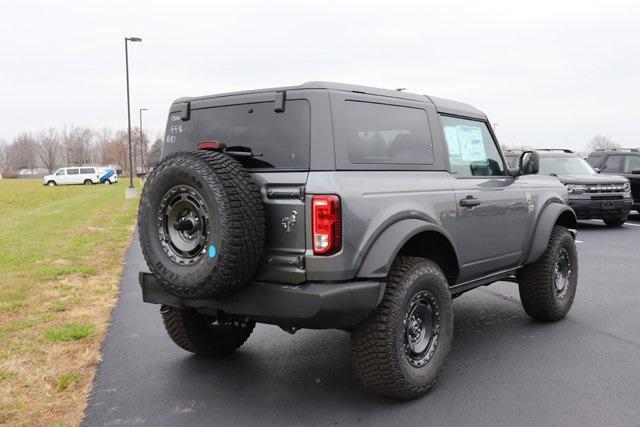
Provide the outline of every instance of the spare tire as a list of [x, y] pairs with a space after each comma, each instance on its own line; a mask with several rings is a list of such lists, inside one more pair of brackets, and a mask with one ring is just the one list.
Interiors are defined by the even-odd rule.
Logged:
[[260, 192], [240, 163], [228, 155], [215, 152], [179, 152], [166, 157], [155, 168], [145, 184], [141, 199], [138, 216], [138, 227], [141, 246], [146, 261], [152, 273], [161, 285], [172, 294], [182, 298], [199, 299], [227, 295], [239, 290], [251, 280], [261, 258], [264, 242], [265, 220]]

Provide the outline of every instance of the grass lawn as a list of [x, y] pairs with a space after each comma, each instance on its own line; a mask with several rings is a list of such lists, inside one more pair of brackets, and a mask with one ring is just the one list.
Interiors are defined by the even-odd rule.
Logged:
[[78, 425], [81, 421], [96, 366], [99, 361], [99, 346], [105, 334], [111, 309], [117, 296], [124, 255], [134, 229], [138, 200], [124, 200], [125, 181], [115, 185], [42, 187], [40, 180], [5, 180], [0, 180], [0, 424], [39, 425]]

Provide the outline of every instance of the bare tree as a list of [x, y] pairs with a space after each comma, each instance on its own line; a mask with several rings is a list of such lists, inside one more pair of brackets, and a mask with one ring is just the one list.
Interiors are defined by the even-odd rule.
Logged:
[[5, 140], [0, 139], [0, 174], [7, 168], [8, 158], [8, 145]]
[[598, 134], [592, 138], [588, 145], [591, 150], [606, 150], [611, 149], [620, 148], [621, 146], [606, 136]]
[[101, 164], [107, 164], [111, 162], [111, 161], [107, 159], [109, 146], [113, 139], [113, 132], [111, 128], [107, 127], [103, 127], [99, 132], [95, 132], [95, 137], [94, 154], [97, 159], [96, 161]]
[[145, 162], [148, 169], [154, 167], [160, 161], [162, 148], [162, 144], [163, 140], [158, 137], [151, 146], [149, 150], [145, 159]]
[[49, 173], [52, 173], [58, 167], [60, 149], [61, 147], [58, 133], [56, 129], [52, 128], [48, 128], [48, 129], [41, 131], [38, 136], [38, 155], [44, 167], [48, 169]]
[[25, 169], [35, 169], [38, 165], [38, 144], [32, 134], [28, 132], [23, 132], [16, 137], [13, 143], [9, 146], [8, 155], [9, 168], [14, 170]]

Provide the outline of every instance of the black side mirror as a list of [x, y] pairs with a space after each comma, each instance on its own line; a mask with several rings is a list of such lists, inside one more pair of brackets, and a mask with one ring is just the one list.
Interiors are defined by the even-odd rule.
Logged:
[[520, 175], [538, 174], [539, 170], [539, 156], [538, 152], [534, 150], [524, 151], [521, 155], [519, 159], [519, 169]]
[[633, 169], [631, 173], [635, 175], [636, 175], [640, 174], [640, 169], [636, 168], [637, 169]]

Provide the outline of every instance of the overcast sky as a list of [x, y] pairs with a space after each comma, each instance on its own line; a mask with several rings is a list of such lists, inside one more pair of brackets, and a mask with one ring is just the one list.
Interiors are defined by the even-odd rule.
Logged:
[[593, 135], [601, 133], [626, 146], [640, 146], [640, 2], [561, 2], [480, 1], [476, 2], [430, 1], [281, 1], [40, 1], [4, 2], [0, 16], [0, 137], [10, 141], [21, 131], [68, 124], [118, 128], [126, 128], [126, 100], [123, 36], [140, 36], [144, 42], [130, 45], [130, 61], [133, 126], [138, 124], [138, 107], [150, 108], [144, 117], [144, 128], [154, 136], [163, 129], [169, 105], [176, 97], [301, 83], [310, 80], [324, 80], [391, 88], [403, 87], [411, 91], [467, 102], [486, 112], [497, 126], [497, 136], [503, 144], [584, 148]]

